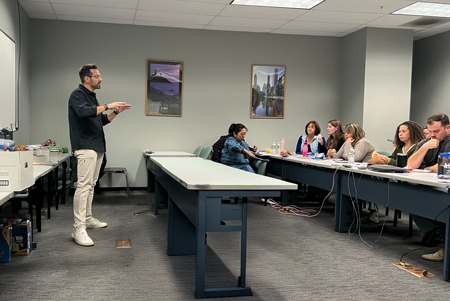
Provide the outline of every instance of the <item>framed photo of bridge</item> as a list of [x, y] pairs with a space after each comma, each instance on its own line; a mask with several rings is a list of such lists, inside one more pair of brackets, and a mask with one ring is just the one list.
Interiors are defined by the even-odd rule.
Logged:
[[250, 107], [251, 111], [250, 118], [284, 118], [285, 96], [286, 66], [280, 65], [254, 65], [252, 67], [251, 94], [251, 98]]
[[147, 64], [146, 97], [146, 115], [151, 116], [169, 116], [182, 117], [182, 96], [183, 92], [182, 88], [183, 78], [183, 61], [172, 61], [147, 59]]

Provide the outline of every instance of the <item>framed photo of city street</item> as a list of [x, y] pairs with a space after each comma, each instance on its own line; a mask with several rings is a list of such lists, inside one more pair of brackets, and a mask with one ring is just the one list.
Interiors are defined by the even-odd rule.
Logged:
[[182, 99], [183, 67], [183, 62], [181, 61], [153, 60], [148, 58], [147, 64], [146, 99], [146, 115], [151, 116], [169, 116], [182, 117]]
[[280, 65], [258, 65], [254, 64], [252, 67], [251, 101], [250, 105], [251, 107], [251, 111], [250, 118], [284, 118], [285, 96], [286, 66]]

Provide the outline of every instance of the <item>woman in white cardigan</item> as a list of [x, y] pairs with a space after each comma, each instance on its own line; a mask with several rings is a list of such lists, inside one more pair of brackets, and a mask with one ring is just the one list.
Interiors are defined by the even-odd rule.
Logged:
[[346, 160], [348, 160], [349, 151], [352, 146], [355, 151], [355, 155], [354, 162], [368, 162], [372, 158], [372, 154], [375, 148], [371, 142], [365, 137], [365, 133], [361, 127], [357, 124], [351, 123], [344, 127], [345, 138], [346, 142], [344, 144], [337, 153], [332, 154], [334, 158], [340, 158]]

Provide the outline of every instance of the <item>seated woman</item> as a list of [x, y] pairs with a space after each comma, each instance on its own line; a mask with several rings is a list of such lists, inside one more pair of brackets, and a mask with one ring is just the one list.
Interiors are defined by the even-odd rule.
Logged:
[[[417, 123], [413, 121], [405, 121], [397, 127], [394, 139], [394, 151], [390, 157], [379, 155], [377, 157], [382, 163], [397, 166], [397, 155], [402, 153], [407, 154], [408, 159], [415, 151], [417, 145], [421, 140], [425, 139], [424, 132], [421, 126]], [[420, 168], [426, 167], [423, 162]]]
[[[335, 153], [340, 150], [340, 149], [345, 142], [344, 132], [340, 121], [336, 119], [333, 119], [328, 122], [327, 130], [329, 137], [326, 142], [327, 155], [330, 157]], [[331, 155], [330, 153], [331, 150]]]
[[317, 153], [326, 153], [326, 143], [325, 138], [320, 135], [321, 130], [319, 124], [315, 121], [309, 121], [305, 127], [305, 134], [300, 137], [297, 144], [296, 150], [296, 154], [302, 154], [304, 144], [306, 144], [308, 148], [308, 152]]
[[249, 146], [244, 140], [247, 132], [247, 128], [242, 124], [234, 124], [234, 128], [230, 129], [232, 135], [226, 140], [222, 152], [221, 162], [226, 165], [243, 170], [254, 173], [252, 168], [249, 163], [249, 159], [246, 157], [255, 158], [255, 156], [250, 150]]
[[346, 160], [348, 160], [349, 151], [352, 146], [355, 152], [354, 162], [367, 162], [371, 159], [373, 151], [376, 149], [371, 142], [365, 137], [365, 133], [361, 127], [357, 124], [352, 123], [344, 126], [344, 136], [346, 141], [339, 151], [332, 155], [334, 159], [340, 158]]

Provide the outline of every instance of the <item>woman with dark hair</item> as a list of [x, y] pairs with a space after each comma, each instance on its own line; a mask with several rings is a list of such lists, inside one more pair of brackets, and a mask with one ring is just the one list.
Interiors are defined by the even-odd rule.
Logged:
[[249, 159], [246, 157], [255, 158], [255, 156], [250, 150], [249, 146], [244, 140], [247, 132], [247, 128], [242, 124], [234, 124], [234, 127], [230, 126], [229, 130], [231, 135], [225, 142], [222, 152], [221, 162], [226, 165], [243, 170], [254, 173], [252, 168], [249, 163]]
[[[394, 139], [394, 145], [395, 149], [390, 157], [379, 155], [376, 157], [383, 162], [381, 163], [397, 166], [397, 157], [399, 153], [407, 154], [408, 159], [415, 151], [417, 144], [425, 138], [423, 130], [421, 126], [417, 123], [413, 121], [405, 121], [397, 127]], [[424, 163], [418, 168], [424, 168]]]
[[333, 158], [341, 158], [345, 160], [348, 160], [349, 151], [352, 146], [355, 152], [354, 162], [367, 162], [371, 159], [373, 151], [376, 149], [371, 142], [365, 137], [365, 133], [362, 129], [358, 124], [351, 123], [344, 127], [345, 139], [346, 141], [339, 151], [333, 155]]
[[336, 119], [333, 119], [328, 122], [327, 130], [329, 137], [326, 142], [327, 154], [327, 155], [331, 157], [333, 155], [340, 149], [345, 142], [344, 132], [343, 129], [342, 125], [340, 121]]
[[305, 129], [305, 134], [300, 137], [297, 144], [296, 150], [296, 154], [301, 154], [305, 143], [308, 148], [308, 152], [317, 153], [326, 153], [326, 142], [323, 136], [319, 135], [321, 131], [319, 124], [315, 121], [311, 121], [306, 124]]

